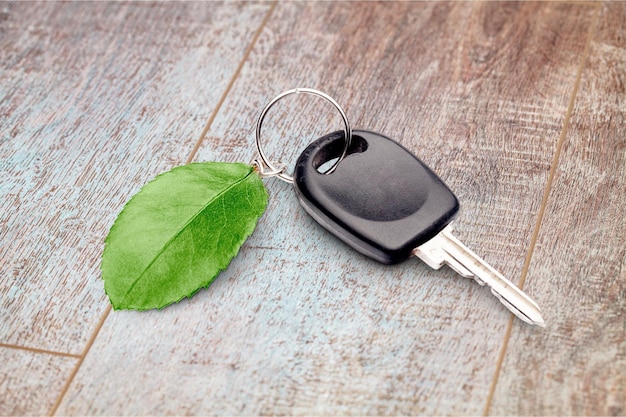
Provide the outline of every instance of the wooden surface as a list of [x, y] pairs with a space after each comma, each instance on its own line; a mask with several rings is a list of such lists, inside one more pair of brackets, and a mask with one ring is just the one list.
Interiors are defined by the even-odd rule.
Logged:
[[[626, 65], [626, 3], [27, 3], [0, 3], [0, 297], [0, 414], [112, 415], [193, 414], [365, 414], [622, 415], [626, 413], [626, 150], [625, 105]], [[415, 259], [390, 268], [366, 259], [332, 238], [302, 211], [289, 184], [267, 179], [271, 204], [238, 256], [209, 289], [164, 310], [144, 312], [111, 311], [100, 280], [99, 259], [108, 229], [128, 198], [157, 173], [190, 160], [250, 161], [255, 155], [252, 129], [263, 104], [285, 89], [306, 86], [325, 90], [343, 105], [354, 127], [384, 132], [421, 156], [456, 192], [463, 206], [454, 230], [461, 239], [535, 299], [542, 308], [548, 328], [533, 328], [512, 317], [487, 290], [446, 270], [433, 271]], [[279, 103], [268, 116], [263, 133], [269, 155], [290, 164], [309, 140], [342, 126], [337, 115], [319, 100], [298, 97]]]

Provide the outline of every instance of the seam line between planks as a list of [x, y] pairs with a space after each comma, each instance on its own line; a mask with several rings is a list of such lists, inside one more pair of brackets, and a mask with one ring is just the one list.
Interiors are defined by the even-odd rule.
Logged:
[[193, 160], [210, 128], [232, 88], [235, 82], [238, 78], [256, 43], [277, 5], [277, 0], [275, 0], [269, 9], [254, 35], [250, 43], [246, 49], [244, 55], [222, 95], [215, 108], [211, 114], [205, 126], [186, 161], [187, 165]]
[[[221, 97], [215, 109], [209, 118], [200, 136], [185, 163], [190, 163], [193, 159], [205, 137], [222, 105], [233, 86], [259, 37], [273, 12], [278, 2], [274, 1], [254, 35], [241, 60], [234, 74]], [[88, 353], [112, 308], [109, 303], [106, 309], [80, 356], [74, 355], [78, 360], [72, 372], [68, 378], [49, 414], [51, 416], [55, 415], [63, 399]]]
[[[560, 134], [555, 151], [538, 213], [530, 243], [520, 277], [519, 287], [523, 288], [528, 273], [541, 226], [549, 198], [560, 157], [562, 147], [570, 125], [570, 121], [583, 72], [589, 58], [591, 42], [596, 31], [597, 23], [599, 19], [599, 10], [602, 3], [596, 3], [593, 18], [577, 73]], [[515, 317], [511, 314], [505, 333], [503, 343], [497, 361], [496, 368], [488, 394], [483, 415], [485, 417], [489, 416], [490, 409], [507, 350]]]
[[51, 417], [55, 414], [61, 402], [68, 390], [85, 358], [94, 342], [111, 310], [111, 305], [109, 304], [106, 309], [86, 345], [83, 351], [73, 369], [70, 375], [66, 381], [58, 397], [49, 414]]
[[27, 351], [32, 353], [54, 355], [52, 356], [57, 356], [73, 358], [80, 358], [80, 355], [71, 353], [57, 351], [53, 351], [49, 350], [17, 345], [12, 344], [0, 343], [0, 348], [14, 349], [19, 350]]

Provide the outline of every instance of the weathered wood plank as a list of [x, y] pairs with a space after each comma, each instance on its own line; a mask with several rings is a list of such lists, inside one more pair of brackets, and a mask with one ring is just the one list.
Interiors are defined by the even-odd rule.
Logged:
[[[99, 259], [106, 231], [128, 197], [156, 173], [184, 162], [241, 60], [248, 45], [269, 8], [269, 4], [143, 3], [52, 3], [17, 2], [0, 4], [0, 191], [0, 343], [80, 355], [107, 306], [99, 271]], [[0, 348], [0, 414], [44, 414], [52, 408], [78, 359], [5, 348]]]
[[62, 3], [44, 4], [28, 3], [6, 3], [0, 43], [2, 68], [0, 169], [2, 198], [0, 264], [4, 277], [0, 284], [1, 342], [80, 354], [108, 302], [100, 280], [99, 261], [104, 236], [125, 201], [155, 174], [185, 161], [207, 119], [215, 107], [270, 5], [182, 3]]
[[[0, 342], [35, 348], [80, 353], [107, 305], [99, 277], [99, 257], [105, 232], [126, 199], [154, 174], [172, 165], [183, 163], [210, 113], [214, 109], [247, 45], [270, 5], [233, 4], [225, 5], [187, 4], [173, 7], [162, 4], [39, 4], [30, 2], [3, 4], [0, 16], [0, 159], [0, 198], [3, 208], [0, 217]], [[17, 353], [7, 348], [0, 349], [1, 369], [3, 414], [41, 414], [50, 410], [76, 361], [29, 354]], [[17, 354], [23, 367], [12, 367]]]
[[[112, 312], [59, 408], [58, 414], [476, 414], [483, 411], [510, 314], [484, 289], [445, 270], [435, 273], [416, 261], [393, 267], [381, 266], [353, 252], [324, 232], [300, 209], [289, 185], [269, 180], [270, 207], [238, 257], [210, 289], [161, 312]], [[515, 282], [519, 277], [594, 10], [593, 6], [537, 3], [280, 3], [208, 134], [197, 160], [251, 160], [254, 155], [252, 129], [260, 108], [279, 91], [298, 86], [318, 87], [329, 92], [344, 105], [355, 126], [386, 132], [422, 157], [457, 191], [465, 209], [458, 222], [458, 235]], [[267, 152], [279, 160], [292, 161], [307, 141], [341, 125], [315, 100], [278, 104], [266, 122]]]
[[57, 395], [76, 364], [77, 358], [35, 352], [19, 349], [0, 347], [0, 356], [2, 360], [2, 368], [0, 382], [0, 415], [6, 416], [19, 415], [45, 415], [53, 405]]
[[543, 307], [549, 325], [545, 332], [532, 332], [522, 328], [514, 328], [491, 408], [492, 414], [551, 415], [624, 415], [626, 411], [626, 217], [626, 28], [626, 4], [608, 2], [603, 5], [576, 101], [569, 131], [565, 139], [552, 190], [528, 278], [529, 290], [547, 301]]
[[[184, 161], [238, 65], [269, 5], [241, 4], [195, 4], [47, 3], [22, 2], [0, 4], [0, 203], [0, 343], [80, 355], [108, 303], [100, 283], [99, 258], [105, 233], [127, 198], [156, 173]], [[5, 348], [0, 348], [0, 414], [41, 414], [50, 411], [78, 359]]]

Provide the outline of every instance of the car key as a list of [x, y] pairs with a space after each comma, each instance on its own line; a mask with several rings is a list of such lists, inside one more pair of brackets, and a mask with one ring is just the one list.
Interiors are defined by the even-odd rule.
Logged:
[[[481, 285], [488, 285], [495, 296], [516, 316], [527, 323], [546, 327], [538, 305], [522, 291], [464, 245], [452, 235], [450, 223], [459, 210], [459, 201], [438, 176], [414, 155], [393, 140], [380, 134], [362, 130], [354, 130], [347, 155], [345, 151], [345, 132], [335, 132], [316, 140], [305, 149], [298, 159], [294, 173], [294, 185], [301, 205], [321, 225], [354, 249], [382, 263], [395, 264], [416, 255], [432, 268], [438, 269], [447, 264], [463, 277], [473, 278]], [[323, 167], [334, 161], [332, 173], [323, 173]]]

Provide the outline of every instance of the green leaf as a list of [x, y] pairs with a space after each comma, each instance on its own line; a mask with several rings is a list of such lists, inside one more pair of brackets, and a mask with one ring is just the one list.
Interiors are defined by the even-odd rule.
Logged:
[[258, 219], [264, 213], [268, 200], [268, 195], [260, 177], [251, 166], [239, 163], [224, 163], [206, 162], [180, 166], [158, 176], [146, 185], [128, 202], [119, 215], [106, 238], [101, 267], [105, 290], [114, 308], [144, 310], [163, 307], [191, 296], [200, 289], [208, 286], [221, 271], [226, 268], [255, 227]]

